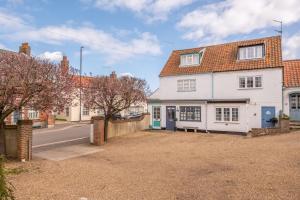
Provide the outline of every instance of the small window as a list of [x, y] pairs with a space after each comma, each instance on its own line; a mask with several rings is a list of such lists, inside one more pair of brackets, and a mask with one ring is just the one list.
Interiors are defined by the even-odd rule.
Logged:
[[247, 88], [253, 88], [253, 77], [247, 77]]
[[239, 87], [240, 89], [249, 88], [249, 89], [254, 88], [262, 88], [262, 76], [250, 76], [248, 77], [239, 77]]
[[239, 108], [232, 107], [228, 107], [222, 108], [218, 107], [217, 109], [216, 107], [216, 121], [219, 122], [238, 122], [239, 120]]
[[239, 51], [238, 56], [239, 56], [239, 60], [256, 59], [263, 58], [264, 54], [264, 45], [262, 44], [258, 45], [242, 47], [239, 47]]
[[239, 88], [246, 88], [246, 78], [245, 77], [241, 77], [239, 80]]
[[185, 80], [178, 80], [177, 83], [177, 91], [180, 92], [187, 92], [196, 91], [196, 80], [194, 79], [187, 79]]
[[230, 108], [224, 108], [224, 121], [230, 121]]
[[293, 94], [295, 95], [291, 95], [291, 108], [293, 109], [297, 109], [297, 95]]
[[153, 119], [156, 120], [160, 120], [160, 107], [153, 107]]
[[201, 107], [199, 106], [180, 106], [180, 121], [201, 121]]
[[39, 112], [35, 110], [31, 109], [28, 111], [28, 118], [32, 120], [33, 119], [38, 119], [39, 117]]
[[83, 107], [82, 114], [82, 115], [87, 116], [89, 115], [89, 108], [85, 107]]
[[222, 108], [216, 108], [216, 121], [222, 121]]
[[232, 121], [237, 122], [235, 121], [239, 121], [239, 115], [238, 108], [232, 108]]
[[199, 53], [192, 53], [194, 54], [189, 54], [181, 55], [180, 60], [180, 66], [184, 66], [199, 65], [200, 61], [200, 57]]

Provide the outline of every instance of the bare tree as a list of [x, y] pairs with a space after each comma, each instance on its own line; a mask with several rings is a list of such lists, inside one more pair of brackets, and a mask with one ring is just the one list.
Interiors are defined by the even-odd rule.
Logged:
[[0, 143], [4, 144], [4, 145], [0, 145], [0, 154], [5, 152], [5, 146], [4, 132], [3, 131], [5, 118], [15, 111], [24, 108], [29, 108], [41, 111], [54, 110], [62, 110], [66, 104], [71, 104], [74, 84], [73, 83], [75, 71], [67, 69], [59, 64], [55, 64], [46, 60], [42, 60], [22, 54], [20, 54], [9, 52], [0, 52]]
[[89, 79], [88, 83], [83, 87], [83, 96], [85, 105], [92, 109], [99, 109], [103, 111], [104, 115], [104, 138], [107, 142], [108, 123], [111, 118], [116, 114], [128, 108], [133, 104], [147, 101], [146, 100], [146, 95], [148, 91], [148, 88], [145, 80], [138, 79], [133, 77], [125, 76], [118, 78], [114, 72], [109, 76], [99, 76]]

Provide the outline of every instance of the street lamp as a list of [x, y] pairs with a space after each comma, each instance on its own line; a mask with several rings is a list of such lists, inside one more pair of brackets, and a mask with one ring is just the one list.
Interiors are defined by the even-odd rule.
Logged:
[[80, 48], [80, 88], [79, 103], [80, 107], [79, 114], [79, 121], [81, 121], [82, 105], [81, 107], [82, 96], [81, 98], [82, 88], [82, 52], [84, 47], [82, 45]]

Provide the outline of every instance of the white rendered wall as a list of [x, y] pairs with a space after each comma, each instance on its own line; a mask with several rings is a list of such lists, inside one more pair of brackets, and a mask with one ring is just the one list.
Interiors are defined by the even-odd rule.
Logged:
[[[249, 70], [215, 73], [210, 73], [190, 75], [163, 77], [160, 78], [160, 88], [150, 96], [150, 99], [170, 100], [191, 99], [251, 99], [247, 109], [248, 123], [249, 128], [261, 128], [261, 106], [274, 106], [276, 110], [276, 116], [278, 116], [283, 104], [282, 103], [282, 82], [283, 84], [282, 75], [282, 68], [274, 68], [272, 69]], [[239, 89], [239, 76], [262, 76], [262, 88], [244, 89]], [[196, 92], [177, 92], [177, 80], [181, 80], [184, 79], [196, 79]], [[243, 125], [241, 132], [246, 129]], [[164, 115], [161, 120], [165, 120]], [[164, 109], [165, 105], [161, 107]], [[162, 114], [166, 115], [163, 111]]]

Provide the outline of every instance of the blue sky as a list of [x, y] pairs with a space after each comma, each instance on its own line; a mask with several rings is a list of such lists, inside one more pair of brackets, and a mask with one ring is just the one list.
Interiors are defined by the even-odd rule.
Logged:
[[25, 41], [30, 43], [33, 55], [38, 56], [56, 61], [61, 59], [62, 54], [67, 55], [73, 67], [79, 68], [79, 50], [81, 45], [85, 47], [84, 52], [83, 68], [86, 74], [108, 74], [114, 70], [120, 75], [129, 73], [137, 77], [145, 78], [153, 91], [160, 85], [158, 76], [172, 50], [188, 48], [211, 44], [222, 43], [231, 41], [276, 35], [274, 29], [278, 29], [278, 24], [273, 19], [282, 20], [284, 24], [283, 42], [285, 59], [300, 58], [300, 0], [254, 0], [250, 1], [232, 0], [99, 0], [67, 0], [63, 1], [55, 0], [0, 0], [0, 48], [17, 51], [20, 44]]

